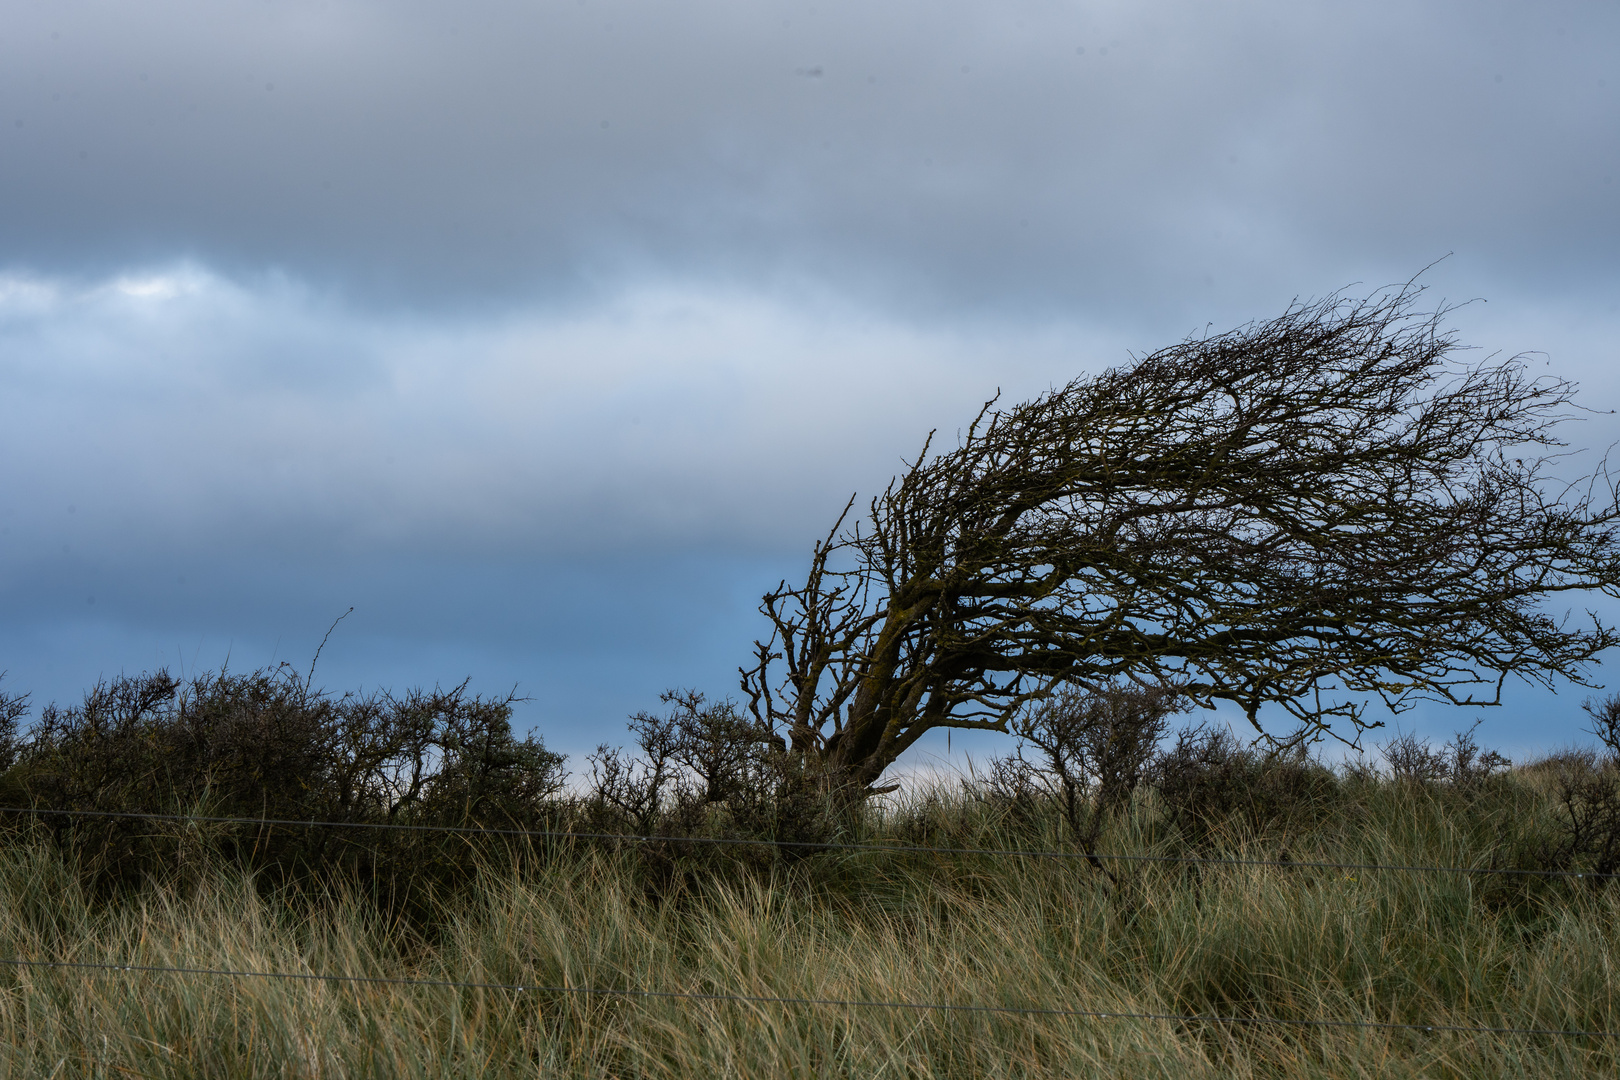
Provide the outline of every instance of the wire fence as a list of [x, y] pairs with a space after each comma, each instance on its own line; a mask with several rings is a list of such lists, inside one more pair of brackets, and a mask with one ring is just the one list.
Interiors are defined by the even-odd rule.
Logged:
[[1449, 1024], [1424, 1024], [1388, 1021], [1292, 1018], [1256, 1016], [1191, 1014], [935, 1002], [914, 1002], [680, 991], [554, 986], [532, 984], [301, 972], [277, 972], [80, 961], [43, 961], [0, 957], [0, 966], [40, 969], [83, 969], [109, 974], [126, 973], [183, 975], [498, 991], [521, 993], [739, 1003], [862, 1008], [1118, 1020], [1143, 1020], [1242, 1026], [1276, 1026], [1323, 1029], [1363, 1029], [1480, 1035], [1514, 1035], [1606, 1039], [1620, 1038], [1620, 1031]]
[[[1271, 1026], [1317, 1029], [1366, 1029], [1419, 1032], [1605, 1039], [1620, 1038], [1620, 1031], [1530, 1027], [1410, 1023], [1406, 1022], [1102, 1010], [1026, 1006], [893, 1001], [549, 985], [307, 972], [258, 971], [106, 962], [0, 957], [0, 967], [19, 969], [73, 969], [107, 974], [126, 973], [421, 987], [540, 994], [739, 1003], [1149, 1021], [1248, 1027]], [[587, 832], [385, 822], [348, 822], [44, 808], [0, 807], [0, 814], [159, 821], [265, 827], [382, 830], [575, 841], [766, 846], [810, 850], [908, 854], [1104, 860], [1120, 862], [1201, 864], [1309, 869], [1520, 875], [1571, 879], [1610, 879], [1620, 874], [1510, 868], [1340, 862], [1312, 860], [1122, 854], [1055, 849], [1011, 849]]]
[[1130, 854], [1057, 849], [1013, 849], [765, 839], [500, 828], [383, 822], [349, 822], [68, 809], [0, 807], [0, 815], [43, 815], [293, 828], [318, 828], [437, 833], [570, 841], [582, 840], [648, 844], [749, 846], [832, 851], [1067, 859], [1137, 863], [1196, 864], [1376, 872], [1384, 871], [1517, 876], [1590, 880], [1620, 879], [1620, 874], [1551, 869], [1339, 862], [1285, 858], [1270, 859], [1212, 856]]

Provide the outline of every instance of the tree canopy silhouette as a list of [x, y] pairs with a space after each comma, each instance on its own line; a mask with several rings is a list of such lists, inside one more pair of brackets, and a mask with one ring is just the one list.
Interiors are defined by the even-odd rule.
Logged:
[[1371, 725], [1360, 699], [1377, 697], [1397, 712], [1420, 699], [1496, 705], [1508, 675], [1550, 686], [1559, 677], [1579, 683], [1617, 634], [1595, 614], [1558, 619], [1542, 608], [1552, 593], [1592, 590], [1620, 597], [1620, 493], [1603, 467], [1576, 484], [1553, 479], [1558, 424], [1573, 412], [1573, 383], [1532, 374], [1524, 356], [1467, 363], [1442, 309], [1426, 313], [1413, 284], [1367, 297], [1297, 302], [1278, 318], [1176, 345], [1005, 409], [990, 401], [952, 449], [935, 453], [931, 435], [919, 457], [853, 520], [854, 498], [814, 553], [803, 585], [780, 584], [760, 604], [772, 627], [741, 680], [755, 718], [785, 733], [792, 751], [848, 791], [868, 791], [902, 752], [931, 728], [1007, 729], [1020, 710], [1066, 686], [1172, 685], [1193, 704], [1238, 703], [1259, 730], [1262, 706], [1278, 705], [1295, 719], [1283, 742], [1325, 733], [1354, 737]]

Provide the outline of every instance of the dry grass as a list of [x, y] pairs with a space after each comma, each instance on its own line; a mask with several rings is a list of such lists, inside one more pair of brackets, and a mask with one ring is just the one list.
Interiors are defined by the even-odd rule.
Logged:
[[[106, 901], [93, 900], [58, 853], [38, 843], [16, 842], [0, 851], [0, 956], [826, 999], [1577, 1029], [1620, 1029], [1620, 889], [1499, 878], [1266, 867], [1139, 865], [1114, 889], [1081, 861], [830, 855], [771, 870], [657, 879], [630, 852], [573, 854], [520, 874], [487, 874], [477, 890], [445, 900], [434, 921], [402, 928], [354, 897], [268, 897], [227, 867]], [[822, 1005], [710, 1001], [9, 967], [0, 971], [0, 1075], [8, 1077], [468, 1077], [553, 1075], [593, 1077], [1472, 1076], [1613, 1076], [1620, 1068], [1620, 1040], [976, 1013]], [[1508, 777], [1468, 796], [1445, 788], [1345, 780], [1330, 814], [1257, 834], [1215, 829], [1206, 849], [1400, 863], [1514, 864], [1543, 825], [1540, 788]], [[901, 838], [1031, 844], [1053, 841], [1054, 814], [1014, 827], [991, 804], [950, 796], [891, 810], [868, 827]], [[1159, 828], [1152, 805], [1103, 833], [1109, 851], [1185, 851]]]

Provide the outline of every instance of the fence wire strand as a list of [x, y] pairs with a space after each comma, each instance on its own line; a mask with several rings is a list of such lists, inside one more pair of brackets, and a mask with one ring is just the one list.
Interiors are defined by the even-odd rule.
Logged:
[[738, 838], [631, 834], [376, 822], [347, 822], [66, 809], [0, 807], [0, 814], [43, 815], [280, 827], [348, 829], [517, 837], [563, 841], [585, 840], [639, 843], [697, 844], [859, 852], [1101, 860], [1120, 862], [1215, 865], [1370, 871], [1392, 871], [1495, 875], [1598, 880], [1620, 878], [1620, 874], [1544, 869], [1333, 862], [1310, 860], [1107, 853], [1078, 850], [1007, 849]]
[[1300, 1019], [1258, 1016], [1232, 1016], [929, 1002], [913, 1002], [700, 992], [554, 986], [530, 984], [301, 972], [275, 972], [82, 961], [45, 961], [0, 957], [0, 966], [40, 969], [84, 969], [107, 973], [166, 974], [320, 982], [503, 991], [523, 993], [762, 1004], [772, 1004], [1055, 1017], [1152, 1020], [1169, 1022], [1341, 1029], [1351, 1028], [1482, 1035], [1518, 1035], [1584, 1038], [1620, 1038], [1620, 1031], [1436, 1024], [1330, 1019]]
[[[280, 972], [0, 957], [0, 967], [19, 969], [72, 969], [111, 973], [135, 973], [419, 987], [607, 997], [1015, 1015], [1331, 1029], [1355, 1028], [1400, 1031], [1583, 1038], [1620, 1038], [1620, 1031], [1408, 1023], [1389, 1021], [1233, 1016], [930, 1002], [889, 1001], [566, 986], [303, 972]], [[1605, 880], [1619, 875], [1570, 871], [1187, 856], [1134, 855], [1062, 850], [984, 848], [605, 833], [403, 823], [349, 822], [41, 808], [0, 807], [0, 814], [138, 820], [273, 827], [349, 829], [517, 837], [548, 840], [755, 846], [833, 851], [1072, 859], [1342, 870], [1493, 874]]]

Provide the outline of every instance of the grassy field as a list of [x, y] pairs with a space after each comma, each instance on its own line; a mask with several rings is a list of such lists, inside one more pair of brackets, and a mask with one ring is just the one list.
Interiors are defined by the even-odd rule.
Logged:
[[[58, 844], [16, 832], [0, 850], [0, 956], [14, 958], [823, 999], [1592, 1031], [1620, 1029], [1620, 882], [1296, 867], [1119, 863], [1112, 883], [1082, 860], [839, 852], [787, 860], [694, 859], [585, 844], [482, 876], [403, 918], [338, 885], [278, 893], [203, 854], [166, 879], [100, 896]], [[1296, 1076], [1613, 1076], [1620, 1072], [1620, 1039], [925, 1010], [844, 1005], [698, 1000], [7, 966], [0, 970], [0, 1075], [8, 1077], [467, 1077], [552, 1075], [593, 1077]], [[1104, 830], [1099, 849], [1114, 853], [1233, 855], [1421, 865], [1530, 866], [1560, 833], [1547, 768], [1518, 770], [1467, 786], [1335, 775], [1282, 811], [1257, 813], [1251, 800], [1195, 827], [1175, 826], [1149, 790]], [[1048, 808], [945, 787], [870, 810], [855, 838], [956, 846], [1062, 847], [1061, 819]]]

